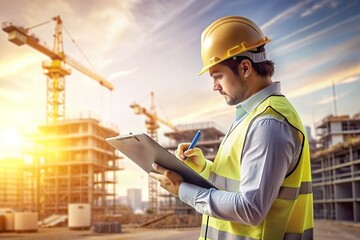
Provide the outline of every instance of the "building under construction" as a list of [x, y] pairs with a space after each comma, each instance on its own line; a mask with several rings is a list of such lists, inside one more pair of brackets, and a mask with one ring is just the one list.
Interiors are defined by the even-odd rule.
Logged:
[[115, 213], [117, 172], [122, 169], [119, 165], [120, 158], [114, 148], [105, 142], [105, 138], [119, 135], [119, 131], [113, 126], [103, 126], [98, 119], [92, 116], [88, 116], [84, 118], [70, 119], [44, 125], [39, 127], [40, 134], [36, 137], [36, 150], [32, 152], [35, 161], [34, 168], [38, 177], [37, 203], [41, 219], [47, 217], [53, 214], [61, 214], [66, 215], [68, 212], [68, 204], [73, 203], [87, 203], [91, 205], [92, 216]]
[[[206, 158], [213, 161], [214, 160], [222, 140], [225, 134], [223, 129], [219, 126], [213, 122], [202, 122], [198, 123], [180, 125], [176, 125], [177, 131], [168, 132], [163, 135], [169, 138], [169, 144], [166, 148], [174, 154], [175, 150], [176, 150], [179, 143], [190, 142], [198, 130], [201, 130], [202, 134], [200, 139], [196, 146], [200, 148], [203, 152], [205, 157]], [[158, 200], [159, 212], [174, 212], [178, 214], [190, 214], [195, 213], [195, 210], [183, 203], [177, 198], [162, 189], [159, 193]]]
[[35, 201], [36, 197], [35, 190], [36, 179], [33, 171], [30, 170], [29, 165], [25, 163], [23, 159], [15, 158], [9, 158], [5, 159], [0, 159], [0, 208], [6, 208], [16, 210], [18, 211], [31, 210], [35, 209]]
[[[13, 21], [7, 21], [2, 24], [2, 30], [8, 34], [8, 40], [18, 46], [26, 45], [50, 58], [50, 61], [43, 62], [42, 67], [47, 78], [46, 119], [47, 124], [39, 127], [40, 134], [35, 138], [35, 148], [26, 152], [33, 157], [33, 163], [30, 168], [26, 167], [23, 171], [29, 172], [36, 183], [33, 187], [35, 194], [35, 207], [31, 209], [39, 212], [40, 220], [53, 214], [60, 214], [67, 215], [69, 203], [85, 203], [90, 204], [93, 215], [115, 212], [115, 202], [117, 173], [120, 169], [119, 164], [119, 157], [114, 148], [105, 142], [105, 138], [118, 135], [119, 131], [114, 127], [101, 125], [97, 117], [89, 116], [71, 119], [65, 117], [65, 77], [71, 74], [71, 67], [110, 90], [114, 89], [113, 85], [98, 73], [80, 63], [64, 52], [63, 41], [63, 21], [59, 15], [49, 20], [31, 27], [25, 27]], [[31, 31], [36, 27], [46, 24], [55, 21], [55, 27], [53, 47], [51, 48]]]
[[360, 113], [351, 117], [347, 115], [343, 116], [328, 116], [316, 124], [316, 133], [318, 137], [319, 149], [313, 152], [311, 157], [313, 181], [314, 203], [314, 213], [316, 218], [320, 218], [343, 221], [360, 222]]

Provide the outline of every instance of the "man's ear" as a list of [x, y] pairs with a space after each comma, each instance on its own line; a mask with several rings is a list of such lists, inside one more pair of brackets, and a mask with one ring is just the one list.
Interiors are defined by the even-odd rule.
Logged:
[[252, 72], [252, 64], [250, 60], [246, 59], [245, 59], [239, 64], [238, 69], [239, 73], [241, 72], [245, 78], [250, 76]]

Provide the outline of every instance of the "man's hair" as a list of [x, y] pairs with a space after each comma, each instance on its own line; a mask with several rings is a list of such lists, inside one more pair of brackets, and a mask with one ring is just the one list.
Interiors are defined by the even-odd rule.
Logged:
[[[254, 69], [257, 73], [259, 75], [263, 77], [268, 77], [266, 76], [272, 77], [275, 71], [274, 67], [275, 63], [270, 60], [267, 60], [263, 62], [258, 63], [254, 63], [250, 58], [243, 56], [237, 56], [235, 60], [232, 58], [227, 59], [224, 61], [220, 63], [228, 67], [232, 70], [234, 74], [238, 76], [239, 75], [238, 68], [239, 64], [245, 59], [246, 59], [250, 60]], [[254, 51], [250, 51], [252, 52], [257, 53], [266, 51], [265, 50], [264, 45], [263, 45], [259, 47]]]

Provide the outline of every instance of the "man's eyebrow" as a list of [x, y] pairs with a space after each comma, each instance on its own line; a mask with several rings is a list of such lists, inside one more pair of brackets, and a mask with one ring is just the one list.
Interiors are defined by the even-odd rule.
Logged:
[[216, 70], [212, 72], [208, 72], [210, 73], [210, 77], [213, 77], [213, 75], [219, 73], [219, 71], [216, 71]]

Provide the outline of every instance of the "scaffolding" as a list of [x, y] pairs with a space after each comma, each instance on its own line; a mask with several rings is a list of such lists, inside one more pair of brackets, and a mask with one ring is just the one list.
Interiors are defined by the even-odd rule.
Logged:
[[[177, 131], [168, 132], [164, 134], [169, 140], [169, 145], [165, 148], [174, 154], [175, 150], [176, 150], [179, 143], [190, 142], [195, 135], [198, 130], [201, 130], [202, 134], [200, 139], [196, 146], [200, 148], [203, 152], [205, 157], [210, 160], [213, 161], [220, 146], [222, 140], [225, 134], [223, 129], [219, 126], [213, 122], [202, 122], [198, 123], [186, 124], [176, 126]], [[159, 205], [159, 212], [164, 213], [189, 214], [194, 214], [197, 212], [187, 205], [182, 202], [177, 198], [165, 191], [166, 190], [161, 189], [158, 197]]]
[[214, 160], [222, 140], [225, 135], [225, 130], [214, 122], [200, 122], [198, 123], [184, 124], [176, 126], [178, 131], [168, 132], [164, 134], [169, 140], [169, 144], [167, 147], [167, 149], [173, 152], [176, 150], [179, 143], [190, 142], [193, 138], [198, 130], [202, 132], [200, 140], [195, 147], [201, 148], [205, 157], [210, 160]]
[[352, 118], [345, 116], [337, 117], [331, 116], [324, 118], [317, 126], [321, 133], [319, 137], [321, 142], [321, 148], [311, 154], [312, 173], [313, 181], [314, 207], [314, 212], [315, 218], [319, 218], [344, 221], [360, 222], [360, 139], [359, 135], [360, 125], [360, 119], [357, 114]]
[[73, 203], [89, 203], [91, 206], [92, 217], [99, 215], [110, 214], [114, 214], [116, 206], [116, 191], [117, 175], [118, 171], [122, 169], [119, 164], [120, 157], [117, 151], [104, 141], [107, 137], [119, 135], [119, 132], [115, 126], [103, 126], [96, 117], [90, 116], [83, 118], [68, 119], [54, 123], [43, 125], [39, 127], [40, 134], [36, 139], [37, 148], [33, 153], [35, 161], [34, 167], [38, 175], [38, 192], [37, 201], [40, 217], [45, 218], [53, 214], [68, 214], [68, 204]]
[[6, 159], [0, 159], [0, 208], [7, 208], [12, 209], [18, 211], [23, 211], [34, 210], [35, 206], [35, 193], [36, 191], [35, 178], [34, 174], [28, 166], [23, 159], [13, 158]]

